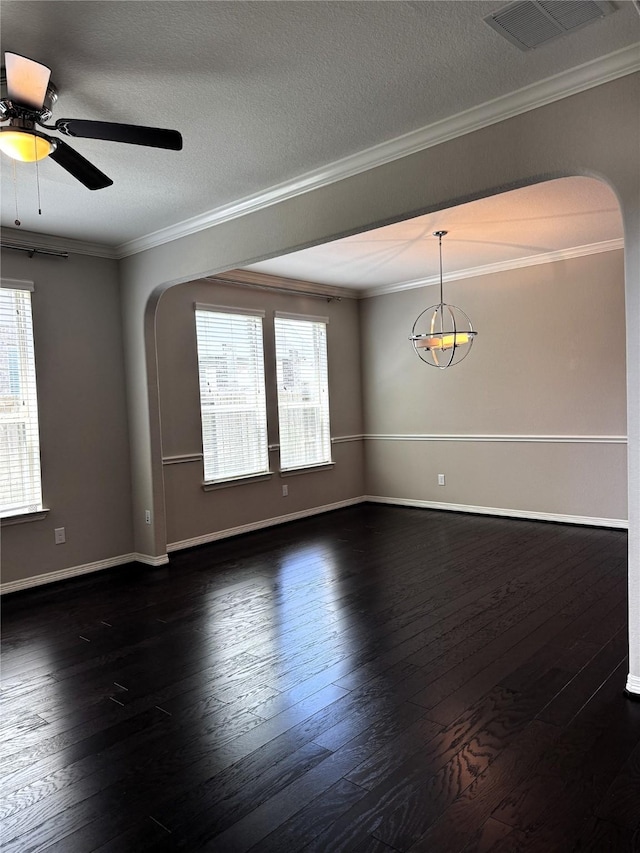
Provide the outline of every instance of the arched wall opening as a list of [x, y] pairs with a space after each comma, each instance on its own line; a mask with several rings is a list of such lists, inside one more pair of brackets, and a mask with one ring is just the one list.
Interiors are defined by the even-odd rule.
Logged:
[[640, 318], [639, 170], [636, 153], [640, 143], [637, 110], [637, 75], [632, 75], [404, 158], [261, 211], [126, 259], [122, 264], [124, 310], [129, 328], [125, 332], [135, 505], [136, 551], [161, 561], [167, 540], [162, 511], [156, 525], [145, 530], [141, 509], [146, 501], [163, 509], [162, 449], [153, 335], [142, 334], [154, 322], [155, 306], [148, 297], [171, 286], [304, 247], [504, 190], [552, 178], [573, 175], [598, 176], [612, 186], [619, 199], [625, 227], [625, 259], [628, 390], [628, 464], [630, 548], [630, 689], [640, 692], [640, 343], [638, 333]]

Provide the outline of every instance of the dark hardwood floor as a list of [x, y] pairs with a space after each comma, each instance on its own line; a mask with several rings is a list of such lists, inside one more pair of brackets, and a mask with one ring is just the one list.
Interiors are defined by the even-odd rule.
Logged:
[[623, 696], [627, 670], [626, 533], [618, 531], [372, 505], [362, 505], [172, 555], [170, 566], [154, 569], [136, 564], [5, 597], [3, 604], [2, 852], [119, 853], [172, 850], [267, 853], [355, 851], [362, 853], [485, 853], [489, 851], [640, 851], [640, 705]]

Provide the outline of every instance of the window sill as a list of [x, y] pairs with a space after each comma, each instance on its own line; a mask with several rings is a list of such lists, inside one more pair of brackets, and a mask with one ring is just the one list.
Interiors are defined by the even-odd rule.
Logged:
[[48, 508], [44, 508], [39, 511], [4, 517], [0, 519], [0, 526], [2, 527], [9, 526], [41, 520], [47, 517], [50, 510]]
[[335, 467], [335, 462], [330, 462], [328, 463], [323, 463], [316, 465], [312, 465], [294, 469], [287, 469], [279, 471], [279, 476], [282, 477], [296, 476], [317, 471], [330, 470]]
[[273, 472], [266, 472], [266, 473], [244, 477], [235, 478], [227, 480], [204, 482], [201, 487], [205, 491], [210, 491], [242, 485], [248, 483], [254, 483], [269, 480], [273, 476]]

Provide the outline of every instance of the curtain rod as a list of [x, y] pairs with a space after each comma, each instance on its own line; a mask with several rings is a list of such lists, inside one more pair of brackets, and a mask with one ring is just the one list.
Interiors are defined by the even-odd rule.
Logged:
[[33, 247], [27, 247], [9, 243], [2, 241], [0, 244], [1, 248], [6, 249], [25, 252], [32, 258], [35, 254], [39, 254], [53, 256], [68, 259], [69, 255], [68, 252], [56, 250], [52, 250]]
[[292, 288], [251, 282], [245, 282], [230, 278], [224, 278], [218, 274], [213, 276], [205, 276], [204, 280], [212, 282], [218, 282], [222, 284], [229, 284], [237, 286], [268, 291], [307, 296], [313, 298], [319, 298], [329, 302], [335, 301], [340, 302], [343, 296], [326, 293], [315, 292]]

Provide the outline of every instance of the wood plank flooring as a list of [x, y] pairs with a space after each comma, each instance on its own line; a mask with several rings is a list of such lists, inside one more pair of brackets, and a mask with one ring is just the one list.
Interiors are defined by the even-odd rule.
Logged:
[[129, 566], [8, 596], [3, 601], [1, 815], [3, 853], [135, 853], [149, 851], [307, 853], [478, 853], [516, 851], [640, 851], [640, 705], [623, 696], [627, 671], [626, 538], [625, 532], [373, 505], [362, 505], [172, 555], [169, 567]]

